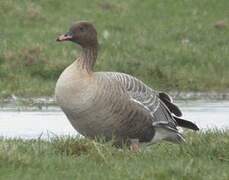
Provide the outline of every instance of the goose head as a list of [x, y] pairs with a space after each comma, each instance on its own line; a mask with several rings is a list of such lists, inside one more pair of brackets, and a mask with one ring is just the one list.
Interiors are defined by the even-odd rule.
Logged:
[[98, 45], [97, 37], [97, 33], [95, 28], [93, 24], [89, 22], [85, 21], [81, 21], [76, 23], [71, 26], [68, 32], [64, 34], [59, 36], [56, 40], [59, 42], [67, 41], [71, 41], [78, 44], [82, 47], [84, 48], [96, 46]]

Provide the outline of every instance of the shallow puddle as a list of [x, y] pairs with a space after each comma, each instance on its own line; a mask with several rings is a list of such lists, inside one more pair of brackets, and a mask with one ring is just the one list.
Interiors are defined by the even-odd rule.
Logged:
[[[9, 138], [15, 137], [19, 137], [27, 139], [34, 138], [47, 138], [52, 137], [56, 135], [77, 135], [77, 133], [72, 127], [63, 113], [58, 107], [52, 106], [49, 106], [40, 108], [34, 107], [30, 108], [22, 107], [2, 107], [0, 110], [0, 136]], [[180, 107], [183, 112], [184, 116], [183, 117], [194, 122], [199, 126], [201, 130], [212, 129], [229, 129], [229, 101], [178, 101], [177, 103]]]

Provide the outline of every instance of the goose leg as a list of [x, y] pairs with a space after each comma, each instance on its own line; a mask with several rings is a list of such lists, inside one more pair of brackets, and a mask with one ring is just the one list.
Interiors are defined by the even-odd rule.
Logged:
[[140, 151], [139, 140], [140, 139], [130, 139], [130, 150], [134, 152], [139, 152]]

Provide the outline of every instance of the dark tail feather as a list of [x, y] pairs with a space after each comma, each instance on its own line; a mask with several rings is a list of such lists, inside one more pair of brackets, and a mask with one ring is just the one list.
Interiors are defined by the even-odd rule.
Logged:
[[195, 124], [191, 122], [174, 116], [173, 117], [176, 121], [178, 125], [179, 126], [187, 128], [194, 130], [197, 130], [195, 131], [199, 130], [198, 126]]
[[159, 94], [159, 98], [162, 99], [164, 99], [170, 102], [172, 102], [171, 97], [167, 94], [163, 92], [160, 92]]
[[178, 107], [174, 104], [173, 104], [171, 99], [170, 96], [163, 92], [160, 92], [159, 95], [159, 97], [167, 107], [171, 113], [172, 113], [177, 116], [173, 116], [173, 117], [176, 121], [178, 125], [179, 126], [187, 128], [194, 130], [199, 130], [198, 126], [195, 124], [187, 120], [185, 120], [177, 117], [181, 117], [182, 115], [182, 113]]
[[170, 112], [179, 117], [183, 116], [182, 115], [182, 112], [180, 110], [176, 105], [171, 102], [171, 99], [167, 94], [162, 92], [163, 93], [159, 93], [159, 97], [164, 103], [170, 111]]

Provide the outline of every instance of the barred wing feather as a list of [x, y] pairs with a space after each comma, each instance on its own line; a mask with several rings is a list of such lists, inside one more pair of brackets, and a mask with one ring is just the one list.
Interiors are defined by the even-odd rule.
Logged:
[[162, 126], [169, 129], [173, 130], [177, 132], [176, 123], [176, 122], [172, 116], [170, 111], [164, 103], [159, 97], [159, 94], [146, 85], [140, 80], [134, 77], [127, 74], [122, 73], [110, 72], [110, 76], [116, 80], [122, 85], [129, 95], [131, 100], [138, 104], [144, 108], [149, 111], [152, 117], [152, 125], [155, 126]]

